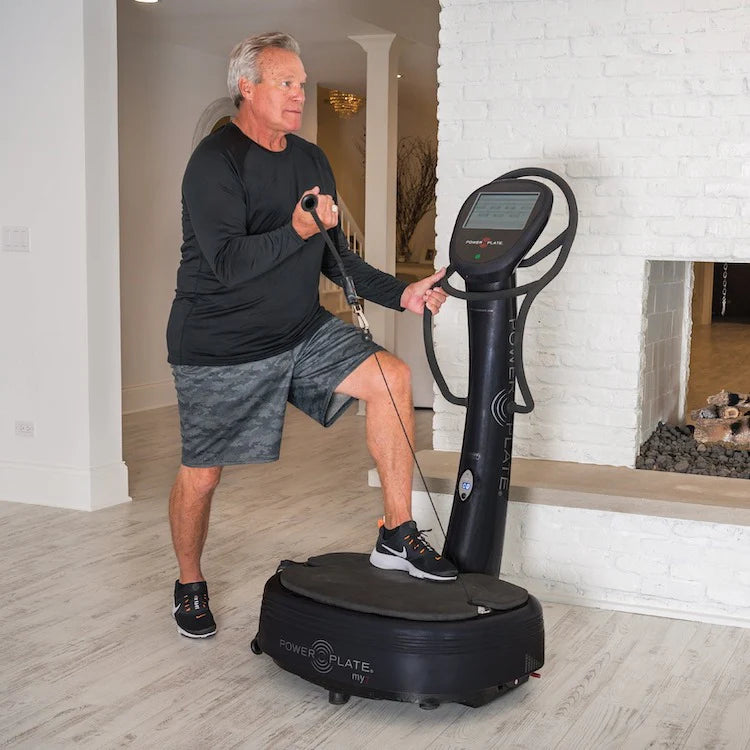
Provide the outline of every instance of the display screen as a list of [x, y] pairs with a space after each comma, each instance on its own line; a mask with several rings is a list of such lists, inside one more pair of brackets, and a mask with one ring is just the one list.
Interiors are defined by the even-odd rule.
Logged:
[[475, 202], [463, 226], [464, 229], [502, 230], [519, 230], [523, 229], [540, 194], [536, 192], [525, 192], [521, 193], [480, 193]]

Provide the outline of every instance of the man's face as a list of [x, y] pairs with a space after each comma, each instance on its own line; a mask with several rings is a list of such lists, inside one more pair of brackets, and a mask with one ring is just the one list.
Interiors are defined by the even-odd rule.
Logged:
[[299, 57], [291, 51], [275, 48], [267, 48], [260, 54], [259, 65], [261, 72], [261, 83], [250, 84], [249, 97], [253, 113], [260, 124], [275, 132], [289, 133], [300, 129], [305, 98], [304, 86], [306, 79], [305, 70]]

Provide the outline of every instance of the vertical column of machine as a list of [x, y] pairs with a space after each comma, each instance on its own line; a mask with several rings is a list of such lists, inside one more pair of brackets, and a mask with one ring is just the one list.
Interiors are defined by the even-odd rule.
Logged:
[[[515, 298], [468, 303], [469, 353], [470, 370], [466, 423], [457, 483], [444, 551], [461, 572], [474, 572], [497, 576], [501, 565], [507, 508], [512, 453], [513, 415], [510, 405], [514, 401], [515, 378], [514, 344]], [[501, 282], [480, 284], [467, 282], [467, 291], [497, 291], [515, 285], [513, 276]]]

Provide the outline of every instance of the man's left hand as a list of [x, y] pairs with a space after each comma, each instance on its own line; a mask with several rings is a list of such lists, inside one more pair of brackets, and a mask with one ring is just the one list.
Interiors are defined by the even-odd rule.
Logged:
[[432, 289], [433, 285], [445, 276], [446, 269], [442, 268], [434, 274], [419, 281], [412, 283], [405, 288], [400, 301], [401, 307], [418, 314], [423, 314], [425, 306], [435, 315], [447, 298], [446, 293], [439, 287]]

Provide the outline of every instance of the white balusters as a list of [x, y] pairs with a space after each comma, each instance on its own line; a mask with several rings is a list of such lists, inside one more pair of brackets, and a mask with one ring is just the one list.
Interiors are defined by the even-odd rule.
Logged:
[[[336, 315], [345, 319], [350, 320], [350, 311], [341, 287], [331, 281], [321, 274], [319, 288], [321, 304]], [[339, 194], [337, 204], [339, 208], [340, 226], [344, 235], [347, 239], [351, 251], [364, 258], [364, 236], [345, 203]]]

